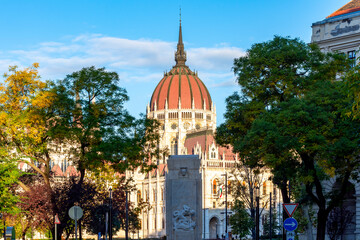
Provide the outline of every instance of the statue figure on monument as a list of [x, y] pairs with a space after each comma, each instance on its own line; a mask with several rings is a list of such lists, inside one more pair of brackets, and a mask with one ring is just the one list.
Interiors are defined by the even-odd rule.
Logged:
[[173, 215], [174, 229], [174, 230], [178, 230], [181, 229], [186, 231], [194, 229], [196, 225], [195, 220], [195, 211], [191, 209], [190, 208], [189, 206], [185, 205], [184, 205], [182, 210], [178, 211], [174, 211]]

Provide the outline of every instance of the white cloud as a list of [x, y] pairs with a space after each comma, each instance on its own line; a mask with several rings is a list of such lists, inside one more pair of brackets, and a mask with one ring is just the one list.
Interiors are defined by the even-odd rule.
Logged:
[[[54, 42], [42, 42], [30, 49], [9, 49], [0, 51], [0, 74], [7, 72], [9, 65], [16, 65], [20, 68], [31, 66], [35, 61], [40, 64], [39, 72], [43, 79], [63, 79], [66, 75], [85, 67], [93, 66], [100, 67], [105, 67], [110, 71], [115, 71], [119, 74], [121, 86], [126, 88], [131, 101], [127, 105], [131, 113], [136, 116], [143, 111], [151, 96], [154, 89], [163, 76], [163, 71], [169, 71], [175, 63], [174, 58], [176, 47], [176, 42], [167, 42], [159, 40], [145, 39], [139, 39], [135, 40], [105, 36], [96, 34], [63, 38], [66, 40]], [[211, 48], [187, 48], [187, 64], [193, 70], [199, 71], [199, 76], [209, 89], [214, 99], [218, 102], [218, 115], [222, 115], [222, 105], [226, 96], [230, 95], [236, 88], [235, 76], [232, 71], [233, 59], [244, 55], [244, 51], [240, 48], [232, 47], [225, 43], [220, 43]]]
[[220, 70], [225, 72], [230, 71], [233, 64], [234, 59], [245, 55], [244, 51], [238, 48], [234, 47], [229, 47], [225, 47], [209, 48], [197, 48], [189, 49], [188, 54], [189, 64], [197, 67], [202, 69], [211, 70], [215, 70], [219, 71]]
[[[97, 34], [90, 35], [81, 35], [73, 38], [66, 42], [44, 42], [40, 44], [32, 49], [24, 49], [12, 50], [0, 52], [0, 61], [7, 66], [15, 63], [28, 66], [35, 62], [39, 62], [41, 67], [40, 72], [47, 77], [53, 78], [64, 76], [67, 74], [85, 67], [94, 65], [99, 67], [106, 66], [118, 71], [127, 71], [131, 72], [135, 70], [137, 73], [143, 69], [162, 72], [164, 70], [169, 70], [174, 63], [174, 54], [176, 47], [176, 43], [157, 40], [142, 39], [134, 40], [104, 36]], [[242, 56], [244, 53], [241, 49], [228, 46], [220, 43], [217, 47], [211, 48], [192, 48], [187, 50], [188, 54], [188, 64], [193, 68], [211, 73], [216, 71], [227, 72], [231, 71], [234, 57]], [[137, 81], [147, 81], [150, 77], [143, 77], [139, 76], [133, 78]]]

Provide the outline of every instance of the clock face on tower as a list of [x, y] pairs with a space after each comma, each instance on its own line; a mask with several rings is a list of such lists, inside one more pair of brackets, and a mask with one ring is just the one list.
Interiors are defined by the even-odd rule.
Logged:
[[176, 123], [172, 123], [171, 127], [174, 131], [177, 127], [177, 124]]

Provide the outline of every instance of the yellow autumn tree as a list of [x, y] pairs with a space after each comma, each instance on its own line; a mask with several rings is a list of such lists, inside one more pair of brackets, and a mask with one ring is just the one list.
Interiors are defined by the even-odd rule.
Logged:
[[[55, 94], [50, 91], [48, 87], [48, 83], [41, 80], [37, 70], [39, 64], [35, 63], [31, 66], [20, 71], [17, 66], [9, 67], [9, 72], [4, 75], [4, 83], [0, 83], [0, 126], [1, 130], [0, 134], [0, 153], [6, 158], [25, 163], [37, 172], [42, 175], [46, 184], [49, 185], [50, 161], [51, 159], [48, 150], [48, 129], [49, 119], [52, 117], [49, 110], [54, 99]], [[26, 185], [19, 183], [23, 188], [27, 189]]]

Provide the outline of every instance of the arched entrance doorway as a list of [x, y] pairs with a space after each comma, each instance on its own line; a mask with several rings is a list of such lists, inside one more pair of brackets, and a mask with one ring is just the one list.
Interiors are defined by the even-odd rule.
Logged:
[[220, 222], [218, 218], [216, 217], [212, 217], [209, 223], [209, 227], [210, 239], [215, 239], [218, 237], [216, 236], [220, 236], [219, 225], [220, 227]]

